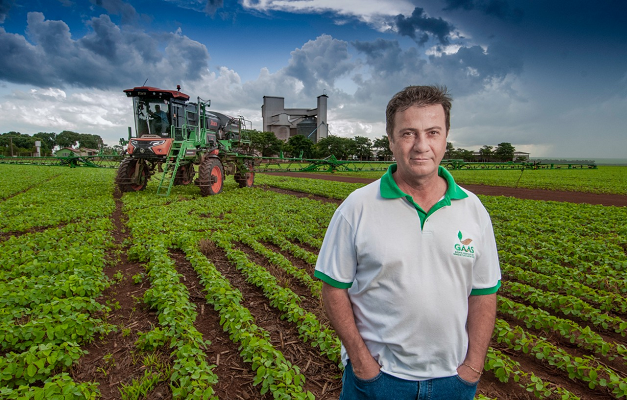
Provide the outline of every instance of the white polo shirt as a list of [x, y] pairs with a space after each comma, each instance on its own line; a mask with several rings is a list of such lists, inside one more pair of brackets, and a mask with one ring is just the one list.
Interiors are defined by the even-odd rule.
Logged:
[[[449, 172], [440, 166], [438, 174], [446, 179], [448, 186], [445, 196], [426, 213], [398, 188], [392, 176], [397, 167], [393, 164], [381, 179], [355, 191], [338, 207], [329, 225], [317, 261], [315, 276], [334, 287], [347, 288], [358, 329], [372, 355], [380, 363], [382, 371], [403, 379], [422, 380], [456, 375], [456, 369], [465, 360], [468, 344], [466, 325], [469, 296], [495, 293], [500, 285], [501, 276], [496, 245], [490, 217], [477, 197], [456, 184]], [[347, 353], [342, 346], [342, 361], [346, 365]]]

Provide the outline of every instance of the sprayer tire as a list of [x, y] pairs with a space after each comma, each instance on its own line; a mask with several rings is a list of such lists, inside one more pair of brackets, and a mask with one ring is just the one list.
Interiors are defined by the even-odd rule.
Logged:
[[178, 169], [174, 181], [174, 185], [187, 185], [193, 182], [194, 175], [195, 173], [193, 164], [186, 165], [181, 165]]
[[219, 159], [209, 157], [204, 159], [199, 168], [198, 175], [200, 183], [201, 196], [205, 196], [218, 194], [222, 191], [224, 179], [224, 170], [221, 162]]
[[135, 192], [145, 190], [149, 179], [149, 175], [145, 164], [141, 170], [141, 175], [139, 178], [139, 182], [132, 182], [131, 180], [135, 174], [137, 168], [141, 167], [139, 159], [127, 158], [121, 162], [117, 172], [117, 180], [118, 186], [121, 192]]
[[235, 181], [238, 183], [240, 188], [248, 187], [252, 187], [254, 183], [254, 171], [250, 171], [243, 174], [236, 174], [235, 177]]

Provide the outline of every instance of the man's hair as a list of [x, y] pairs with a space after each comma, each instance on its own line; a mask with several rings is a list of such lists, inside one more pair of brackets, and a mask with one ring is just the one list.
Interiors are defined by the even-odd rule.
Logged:
[[386, 132], [391, 139], [394, 129], [394, 119], [397, 112], [402, 112], [413, 106], [423, 107], [432, 105], [441, 104], [444, 110], [446, 125], [446, 133], [448, 133], [450, 126], [450, 114], [452, 99], [449, 94], [446, 87], [434, 86], [409, 86], [394, 95], [387, 105], [386, 114]]

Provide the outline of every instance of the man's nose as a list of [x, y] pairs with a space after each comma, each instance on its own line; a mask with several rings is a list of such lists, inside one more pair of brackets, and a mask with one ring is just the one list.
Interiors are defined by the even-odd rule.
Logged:
[[413, 149], [416, 151], [421, 152], [425, 152], [429, 150], [429, 147], [426, 139], [424, 135], [421, 134], [417, 134], [414, 139]]

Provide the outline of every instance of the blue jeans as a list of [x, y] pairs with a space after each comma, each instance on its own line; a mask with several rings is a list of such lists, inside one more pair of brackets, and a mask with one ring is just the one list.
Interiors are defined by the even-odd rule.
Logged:
[[382, 372], [372, 379], [365, 380], [355, 377], [350, 360], [345, 369], [342, 380], [343, 387], [340, 396], [340, 400], [472, 400], [476, 392], [478, 382], [467, 382], [456, 375], [449, 377], [432, 379], [424, 381], [411, 381], [398, 378]]

